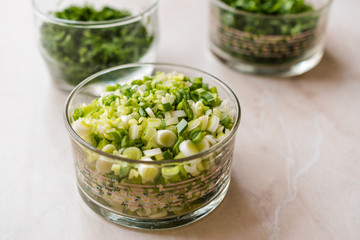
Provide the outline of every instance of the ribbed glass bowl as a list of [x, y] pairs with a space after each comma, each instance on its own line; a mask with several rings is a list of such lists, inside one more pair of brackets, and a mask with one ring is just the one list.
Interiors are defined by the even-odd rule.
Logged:
[[307, 72], [318, 64], [323, 56], [325, 41], [325, 32], [329, 10], [332, 0], [311, 0], [305, 1], [313, 5], [313, 10], [308, 12], [298, 14], [278, 15], [268, 15], [245, 12], [229, 6], [220, 0], [209, 0], [210, 6], [210, 49], [218, 58], [231, 67], [237, 70], [248, 73], [271, 76], [295, 76]]
[[[129, 227], [147, 229], [161, 229], [178, 227], [196, 221], [211, 212], [224, 198], [229, 186], [236, 132], [240, 121], [240, 106], [237, 98], [230, 88], [217, 78], [205, 72], [189, 67], [177, 65], [150, 63], [134, 63], [111, 68], [90, 76], [80, 84], [70, 93], [65, 106], [64, 118], [66, 127], [71, 139], [73, 155], [79, 192], [86, 204], [98, 214], [111, 221]], [[190, 78], [200, 77], [211, 86], [216, 86], [220, 97], [229, 101], [229, 105], [233, 110], [235, 119], [233, 128], [227, 137], [207, 150], [193, 156], [175, 160], [147, 161], [135, 160], [124, 158], [103, 152], [84, 141], [74, 130], [71, 125], [73, 121], [72, 116], [73, 110], [84, 103], [88, 103], [99, 96], [105, 90], [105, 86], [109, 81], [113, 83], [123, 83], [131, 79], [140, 79], [145, 75], [152, 75], [159, 71], [169, 73], [174, 72], [181, 73]], [[152, 166], [159, 169], [159, 174], [153, 184], [137, 182], [131, 179], [127, 173], [121, 176], [116, 176], [112, 174], [103, 174], [96, 170], [96, 163], [99, 159], [108, 161], [110, 163], [126, 163], [130, 169], [137, 169], [141, 166]], [[162, 172], [173, 168], [180, 169], [193, 169], [192, 173], [182, 173], [176, 180], [166, 179]]]
[[[155, 61], [158, 42], [158, 0], [67, 0], [63, 1], [59, 0], [32, 0], [33, 10], [35, 14], [36, 38], [37, 44], [48, 68], [51, 79], [55, 86], [64, 90], [70, 91], [78, 84], [87, 77], [101, 70], [127, 63], [138, 62], [150, 62]], [[131, 15], [127, 17], [112, 20], [100, 21], [76, 21], [63, 19], [55, 17], [54, 12], [61, 11], [71, 6], [77, 6], [79, 7], [90, 6], [98, 11], [105, 7], [110, 7], [117, 10], [124, 11], [128, 11]]]

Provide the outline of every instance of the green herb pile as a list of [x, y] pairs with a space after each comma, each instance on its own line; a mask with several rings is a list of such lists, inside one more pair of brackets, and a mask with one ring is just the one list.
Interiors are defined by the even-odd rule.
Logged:
[[[71, 85], [76, 85], [87, 77], [96, 72], [116, 65], [138, 61], [141, 57], [145, 55], [151, 46], [154, 36], [147, 31], [146, 26], [139, 22], [136, 22], [121, 26], [101, 28], [84, 28], [69, 25], [65, 26], [52, 23], [44, 23], [41, 28], [41, 43], [46, 61], [49, 67], [52, 77], [58, 81], [63, 81]], [[53, 13], [55, 17], [68, 20], [79, 21], [105, 21], [131, 17], [131, 12], [124, 10], [118, 10], [108, 7], [97, 10], [90, 6], [72, 6], [61, 11]]]
[[295, 14], [307, 12], [313, 10], [312, 6], [308, 4], [303, 0], [221, 0], [226, 4], [236, 9], [248, 12], [260, 14], [273, 15]]
[[219, 25], [217, 31], [216, 42], [222, 50], [234, 57], [249, 62], [264, 64], [277, 64], [286, 63], [303, 57], [304, 54], [316, 44], [317, 37], [316, 31], [318, 20], [318, 15], [312, 14], [297, 17], [271, 18], [264, 18], [260, 16], [278, 16], [299, 14], [312, 11], [313, 7], [302, 0], [220, 0], [232, 8], [255, 14], [253, 15], [240, 14], [224, 9], [220, 9], [218, 15]]

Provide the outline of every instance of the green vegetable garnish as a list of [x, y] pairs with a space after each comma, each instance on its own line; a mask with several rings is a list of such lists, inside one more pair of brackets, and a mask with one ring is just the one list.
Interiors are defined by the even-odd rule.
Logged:
[[164, 103], [163, 105], [162, 103], [164, 110], [164, 111], [168, 111], [172, 110], [172, 105], [169, 103]]
[[[164, 161], [186, 157], [205, 151], [228, 135], [233, 124], [233, 112], [227, 104], [218, 97], [216, 86], [209, 89], [208, 85], [204, 85], [202, 78], [195, 78], [191, 80], [182, 74], [174, 73], [168, 74], [160, 72], [153, 76], [147, 76], [142, 79], [130, 80], [125, 84], [121, 85], [107, 86], [105, 93], [87, 105], [83, 105], [74, 110], [72, 125], [77, 134], [90, 144], [105, 152], [132, 159], [148, 161]], [[187, 178], [189, 174], [193, 176], [207, 170], [201, 162], [193, 166], [176, 166], [160, 171], [156, 166], [141, 164], [132, 167], [123, 165], [120, 161], [114, 161], [113, 165], [102, 158], [96, 166], [98, 171], [110, 175], [126, 177], [128, 182], [136, 184], [141, 183], [145, 184], [158, 182], [165, 183], [181, 181]]]
[[[125, 63], [136, 62], [144, 55], [148, 52], [153, 42], [154, 36], [147, 31], [146, 26], [139, 22], [135, 22], [125, 25], [112, 27], [96, 28], [82, 28], [75, 26], [65, 26], [52, 23], [44, 23], [41, 28], [41, 43], [42, 49], [54, 79], [66, 82], [71, 85], [76, 85], [87, 77], [94, 73], [107, 68]], [[126, 10], [118, 10], [113, 8], [107, 7], [97, 10], [90, 6], [71, 6], [63, 10], [52, 13], [55, 17], [68, 20], [88, 22], [89, 21], [104, 21], [120, 19], [130, 17], [131, 13]], [[115, 89], [111, 85], [108, 89]]]
[[188, 126], [188, 124], [186, 120], [184, 119], [183, 119], [176, 125], [177, 131], [179, 134], [182, 134]]
[[[218, 170], [217, 160], [224, 157], [215, 156], [215, 153], [195, 157], [189, 161], [181, 161], [177, 163], [168, 163], [172, 160], [189, 157], [207, 150], [227, 137], [230, 133], [234, 120], [235, 110], [227, 104], [227, 99], [220, 99], [215, 86], [209, 88], [206, 79], [198, 78], [190, 79], [182, 74], [158, 72], [155, 76], [146, 76], [141, 79], [132, 79], [121, 85], [107, 86], [105, 92], [88, 104], [84, 104], [75, 109], [73, 115], [72, 127], [79, 136], [88, 143], [104, 152], [127, 159], [112, 158], [97, 155], [87, 158], [87, 154], [83, 154], [89, 162], [88, 169], [104, 176], [91, 179], [99, 182], [95, 185], [88, 184], [88, 189], [101, 189], [98, 197], [116, 210], [131, 215], [154, 219], [172, 215], [178, 216], [197, 208], [199, 202], [204, 203], [206, 195], [213, 197], [222, 172]], [[170, 187], [176, 191], [163, 191], [162, 187]], [[78, 172], [87, 178], [86, 170]], [[134, 163], [128, 159], [139, 160], [143, 161]], [[107, 179], [111, 179], [108, 186]], [[138, 197], [133, 194], [142, 194]]]
[[[252, 15], [237, 13], [224, 9], [219, 9], [219, 14], [217, 17], [219, 22], [216, 28], [215, 44], [223, 51], [227, 53], [231, 56], [242, 61], [257, 64], [269, 64], [269, 65], [286, 63], [303, 58], [305, 54], [315, 46], [318, 40], [318, 35], [317, 28], [319, 15], [314, 13], [302, 16], [295, 16], [295, 14], [301, 14], [313, 11], [313, 7], [303, 0], [250, 0], [246, 1], [242, 0], [221, 0], [222, 2], [235, 9], [251, 13]], [[274, 18], [267, 18], [262, 16], [285, 16], [282, 18], [278, 17]], [[290, 18], [286, 15], [292, 15]]]
[[305, 12], [310, 11], [313, 9], [311, 5], [307, 4], [304, 0], [221, 0], [221, 1], [234, 8], [248, 12], [260, 14], [273, 15], [296, 14]]

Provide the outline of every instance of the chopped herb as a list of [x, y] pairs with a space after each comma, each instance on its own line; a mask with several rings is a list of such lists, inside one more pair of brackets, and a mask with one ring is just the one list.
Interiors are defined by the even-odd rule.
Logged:
[[[153, 41], [154, 36], [147, 31], [146, 26], [139, 22], [114, 27], [100, 28], [81, 28], [74, 26], [65, 26], [47, 22], [42, 25], [41, 30], [41, 44], [53, 78], [57, 80], [63, 81], [71, 85], [76, 85], [87, 77], [94, 73], [107, 68], [121, 64], [138, 61], [150, 48]], [[119, 10], [108, 7], [97, 10], [90, 6], [71, 6], [63, 10], [52, 13], [55, 17], [68, 20], [79, 21], [105, 21], [125, 18], [131, 16], [130, 12], [126, 10]]]
[[[224, 8], [219, 8], [219, 15], [216, 17], [220, 24], [213, 24], [216, 33], [214, 43], [223, 51], [235, 58], [246, 62], [260, 64], [269, 64], [269, 65], [286, 63], [300, 59], [315, 46], [318, 40], [317, 26], [318, 26], [319, 15], [314, 13], [302, 16], [294, 16], [294, 14], [299, 14], [311, 12], [314, 8], [303, 0], [251, 0], [247, 1], [239, 0], [220, 0], [229, 6], [238, 10], [253, 13], [253, 15], [235, 13]], [[279, 16], [293, 14], [293, 17], [275, 18], [267, 18], [263, 16]]]

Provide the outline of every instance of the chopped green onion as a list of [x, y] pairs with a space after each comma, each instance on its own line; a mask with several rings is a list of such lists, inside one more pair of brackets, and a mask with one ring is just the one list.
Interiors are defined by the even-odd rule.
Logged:
[[199, 153], [199, 151], [194, 143], [190, 140], [186, 140], [182, 142], [179, 147], [180, 150], [186, 157]]
[[155, 139], [156, 143], [163, 147], [172, 147], [176, 142], [177, 141], [177, 137], [172, 131], [168, 130], [161, 130], [157, 131], [156, 137]]
[[199, 132], [201, 132], [201, 128], [200, 127], [196, 127], [196, 128], [190, 131], [188, 136], [191, 140], [193, 137], [193, 136]]
[[207, 83], [203, 83], [202, 86], [203, 89], [208, 90], [209, 90], [209, 84]]
[[120, 173], [121, 165], [119, 164], [113, 164], [111, 167], [111, 169], [114, 173], [116, 175], [120, 175]]
[[191, 139], [193, 143], [194, 142], [196, 144], [200, 143], [203, 139], [204, 137], [203, 133], [200, 131], [198, 132], [197, 132], [193, 135]]
[[184, 142], [184, 138], [181, 136], [179, 136], [179, 137], [173, 148], [174, 155], [178, 155], [180, 151], [179, 149], [179, 145], [180, 145], [183, 140]]
[[159, 128], [160, 129], [165, 129], [166, 125], [166, 121], [165, 120], [161, 120], [161, 124]]
[[147, 127], [144, 132], [142, 138], [143, 139], [147, 141], [150, 141], [155, 137], [157, 132], [155, 128], [150, 126], [147, 126]]
[[229, 128], [228, 127], [232, 122], [231, 118], [230, 117], [226, 117], [220, 121], [220, 125], [221, 123], [225, 128]]
[[168, 151], [166, 151], [162, 153], [162, 156], [165, 158], [163, 159], [169, 160], [173, 159], [173, 158], [172, 154]]
[[177, 166], [173, 166], [175, 167], [163, 167], [161, 170], [162, 175], [167, 178], [171, 178], [178, 175], [179, 173], [179, 167]]
[[[216, 87], [211, 88], [200, 78], [190, 79], [182, 75], [175, 75], [160, 73], [153, 77], [145, 77], [141, 80], [129, 80], [127, 84], [111, 86], [107, 88], [109, 92], [96, 99], [88, 105], [84, 105], [74, 110], [72, 127], [81, 138], [105, 152], [133, 159], [148, 161], [155, 159], [159, 161], [182, 158], [196, 154], [209, 148], [226, 137], [233, 125], [231, 114], [227, 112], [229, 108], [218, 96]], [[155, 166], [125, 165], [117, 161], [111, 162], [100, 159], [98, 169], [101, 173], [112, 174], [123, 177], [135, 184], [149, 182], [153, 183], [161, 170]], [[189, 173], [194, 176], [205, 170], [209, 170], [210, 164], [204, 160], [186, 166], [178, 166], [173, 170], [179, 174], [173, 176], [165, 171], [160, 182], [165, 184], [180, 181], [183, 177], [187, 178]]]
[[157, 166], [154, 166], [146, 164], [141, 164], [138, 169], [139, 173], [142, 178], [142, 183], [144, 184], [148, 182], [153, 183], [158, 175], [159, 174], [159, 170]]
[[114, 101], [115, 101], [118, 96], [114, 95], [111, 95], [107, 96], [107, 97], [103, 99], [103, 102], [105, 106], [110, 106], [110, 104]]
[[142, 153], [140, 149], [136, 147], [128, 147], [130, 148], [126, 148], [123, 152], [123, 155], [126, 155], [128, 158], [138, 160], [142, 157]]
[[157, 111], [155, 115], [156, 115], [156, 117], [160, 119], [164, 119], [165, 117], [164, 113], [161, 111]]
[[106, 86], [105, 91], [107, 92], [111, 92], [116, 91], [117, 87], [116, 89], [116, 86]]
[[147, 117], [147, 115], [143, 107], [140, 107], [139, 109], [139, 113], [141, 117]]
[[204, 151], [210, 148], [210, 144], [207, 138], [203, 137], [200, 141], [196, 143], [197, 148], [201, 151]]
[[147, 122], [148, 124], [148, 126], [156, 128], [160, 127], [161, 123], [161, 119], [155, 118], [149, 118]]
[[167, 102], [167, 103], [162, 104], [162, 105], [164, 109], [164, 111], [168, 111], [172, 110], [172, 105], [171, 104]]
[[166, 126], [174, 125], [179, 123], [179, 121], [177, 117], [172, 117], [170, 118], [164, 121], [166, 121]]
[[188, 126], [188, 124], [186, 120], [184, 119], [182, 119], [176, 126], [176, 127], [178, 134], [182, 134]]
[[84, 113], [82, 109], [80, 108], [76, 108], [78, 109], [75, 109], [73, 114], [72, 116], [74, 120], [75, 121], [80, 118], [84, 116]]
[[216, 132], [217, 129], [219, 124], [219, 119], [218, 117], [214, 115], [214, 116], [211, 117], [208, 123], [207, 130], [213, 133]]
[[96, 169], [102, 173], [107, 174], [112, 172], [111, 168], [113, 164], [113, 161], [109, 159], [102, 157], [100, 157], [96, 162]]
[[111, 144], [108, 144], [104, 146], [101, 150], [108, 153], [114, 153], [112, 152], [116, 151], [116, 147], [115, 146]]
[[192, 120], [193, 118], [193, 112], [189, 104], [185, 98], [183, 98], [182, 102], [182, 106], [185, 113], [188, 119], [188, 120]]
[[215, 104], [216, 100], [213, 95], [209, 92], [203, 89], [197, 89], [199, 90], [198, 92], [201, 97], [209, 104], [211, 105]]
[[121, 145], [121, 147], [124, 148], [124, 147], [128, 147], [129, 141], [129, 137], [130, 136], [126, 135], [122, 138]]
[[99, 149], [103, 149], [106, 145], [110, 144], [108, 143], [110, 142], [105, 139], [103, 139], [98, 143], [97, 148]]
[[157, 118], [156, 117], [151, 108], [149, 107], [148, 106], [145, 110], [148, 115], [153, 118]]
[[216, 93], [217, 95], [218, 91], [217, 93], [217, 89], [214, 85], [210, 90], [211, 93]]
[[160, 154], [162, 154], [162, 152], [160, 148], [154, 148], [156, 149], [152, 149], [143, 151], [143, 152], [146, 157], [150, 157]]
[[129, 139], [131, 140], [138, 139], [140, 137], [140, 133], [139, 126], [135, 124], [134, 124], [130, 126], [129, 129]]
[[177, 111], [172, 111], [172, 113], [171, 113], [173, 117], [186, 117], [187, 116], [185, 112], [182, 110], [175, 110]]
[[200, 125], [201, 123], [201, 122], [200, 118], [196, 118], [198, 119], [195, 119], [189, 122], [188, 125], [188, 129], [186, 130], [190, 131], [194, 129]]

